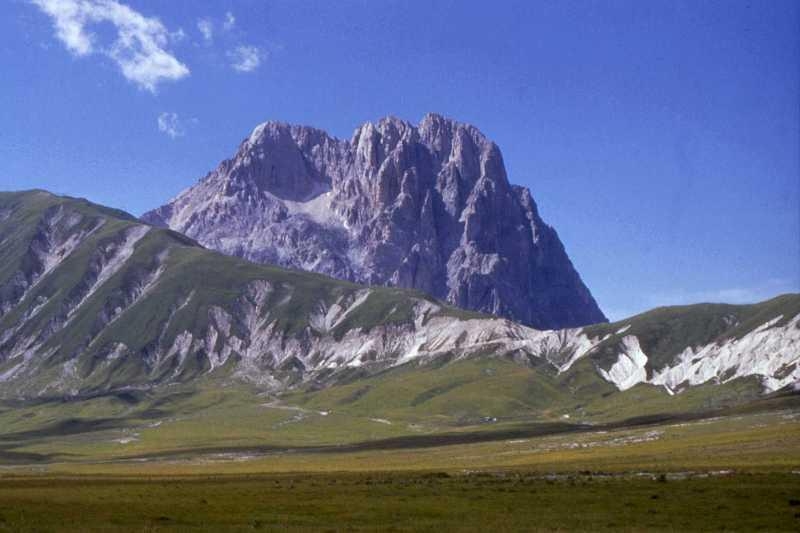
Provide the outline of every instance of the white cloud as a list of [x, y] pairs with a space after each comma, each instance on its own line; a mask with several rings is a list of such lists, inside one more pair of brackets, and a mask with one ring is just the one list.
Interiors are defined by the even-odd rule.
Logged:
[[186, 34], [182, 27], [181, 29], [180, 27], [175, 31], [170, 33], [170, 38], [173, 42], [177, 43], [182, 41], [186, 38]]
[[[117, 64], [126, 78], [143, 88], [154, 92], [160, 82], [170, 80], [177, 80], [189, 75], [190, 70], [167, 50], [171, 35], [158, 18], [148, 17], [115, 0], [29, 0], [52, 18], [57, 38], [62, 41], [68, 50], [78, 56], [100, 53], [109, 57]], [[116, 31], [116, 38], [110, 43], [99, 42], [98, 36], [90, 31], [89, 26], [110, 22]]]
[[206, 42], [210, 44], [213, 40], [213, 36], [214, 32], [212, 20], [208, 18], [204, 18], [197, 21], [197, 27]]
[[254, 46], [240, 45], [233, 50], [227, 53], [231, 61], [231, 67], [238, 72], [250, 72], [259, 67], [262, 57], [262, 51], [258, 48]]
[[173, 139], [185, 135], [185, 129], [177, 113], [173, 112], [162, 112], [157, 119], [158, 129]]
[[232, 12], [229, 11], [225, 13], [225, 19], [223, 23], [223, 28], [225, 31], [229, 31], [233, 29], [236, 23], [236, 19]]

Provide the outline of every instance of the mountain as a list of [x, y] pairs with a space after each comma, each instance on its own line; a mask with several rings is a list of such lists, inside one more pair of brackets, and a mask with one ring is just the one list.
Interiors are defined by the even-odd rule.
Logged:
[[[760, 304], [740, 306], [713, 304], [658, 309], [616, 323], [542, 332], [510, 321], [450, 307], [419, 291], [381, 287], [366, 287], [316, 274], [253, 263], [205, 249], [182, 234], [148, 225], [123, 212], [42, 191], [0, 193], [0, 398], [22, 398], [78, 396], [129, 390], [151, 390], [194, 382], [242, 383], [275, 393], [297, 390], [324, 392], [378, 379], [383, 383], [408, 383], [408, 374], [433, 373], [448, 384], [430, 385], [436, 396], [447, 396], [469, 387], [468, 403], [496, 402], [499, 395], [520, 394], [503, 404], [508, 411], [575, 398], [635, 398], [629, 394], [644, 387], [660, 397], [690, 397], [693, 389], [721, 384], [752, 383], [751, 390], [774, 391], [800, 382], [800, 295], [785, 295]], [[503, 363], [515, 377], [514, 387], [482, 388], [496, 376], [480, 366], [484, 360]], [[465, 368], [471, 369], [470, 378], [452, 381]], [[393, 382], [396, 371], [406, 377]]]
[[509, 184], [500, 149], [475, 127], [429, 113], [418, 126], [390, 117], [358, 127], [350, 140], [339, 140], [318, 129], [275, 122], [262, 123], [243, 141], [233, 158], [222, 162], [214, 171], [165, 205], [142, 216], [145, 221], [181, 232], [207, 247], [248, 260], [316, 272], [357, 283], [417, 289], [458, 307], [505, 317], [541, 329], [582, 326], [606, 320], [572, 264], [555, 230], [543, 222], [529, 189]]

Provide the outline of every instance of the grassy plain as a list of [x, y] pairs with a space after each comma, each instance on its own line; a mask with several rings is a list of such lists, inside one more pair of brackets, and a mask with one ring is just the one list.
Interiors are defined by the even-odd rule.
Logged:
[[[197, 442], [189, 447], [179, 436], [191, 426], [169, 429], [170, 423], [151, 428], [153, 435], [123, 444], [106, 442], [118, 429], [77, 432], [71, 436], [29, 436], [31, 442], [15, 451], [49, 458], [35, 461], [7, 461], [0, 477], [0, 531], [199, 531], [320, 530], [473, 531], [491, 528], [498, 530], [643, 531], [735, 530], [796, 531], [800, 526], [800, 412], [795, 395], [701, 416], [673, 416], [617, 423], [504, 423], [411, 434], [379, 421], [371, 424], [386, 431], [362, 442], [309, 444], [307, 431], [336, 441], [334, 430], [317, 424], [338, 424], [333, 414], [296, 419], [298, 411], [261, 406], [269, 420], [296, 428], [270, 445], [254, 446], [240, 423], [218, 428], [238, 434], [244, 446], [232, 439], [224, 446], [196, 446], [211, 431], [196, 429]], [[367, 435], [362, 426], [350, 437]], [[360, 425], [352, 416], [350, 430]]]
[[151, 479], [88, 478], [0, 479], [0, 531], [207, 531], [308, 530], [479, 531], [546, 531], [739, 530], [796, 531], [798, 526], [798, 480], [793, 474], [763, 474], [709, 477], [661, 481], [648, 478], [607, 478], [583, 475], [549, 479], [523, 474], [367, 473], [305, 474], [199, 477]]

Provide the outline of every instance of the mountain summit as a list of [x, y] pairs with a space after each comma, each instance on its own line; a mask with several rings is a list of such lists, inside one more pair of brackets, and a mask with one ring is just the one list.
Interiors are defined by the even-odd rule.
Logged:
[[417, 289], [460, 307], [498, 315], [542, 329], [583, 326], [606, 319], [569, 259], [555, 230], [541, 219], [529, 189], [509, 184], [500, 150], [475, 127], [430, 113], [416, 126], [391, 116], [357, 128], [350, 140], [339, 140], [318, 129], [275, 122], [262, 123], [243, 141], [234, 157], [224, 161], [203, 179], [165, 205], [142, 216], [145, 221], [184, 233], [207, 247], [254, 261], [316, 272], [360, 283]]

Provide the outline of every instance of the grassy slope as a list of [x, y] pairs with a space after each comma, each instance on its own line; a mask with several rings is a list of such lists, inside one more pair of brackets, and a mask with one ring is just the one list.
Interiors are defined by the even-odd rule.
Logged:
[[[283, 438], [284, 446], [268, 446], [255, 426], [248, 431], [244, 426], [225, 422], [220, 411], [195, 420], [193, 410], [184, 423], [165, 421], [161, 427], [131, 431], [119, 427], [72, 434], [37, 435], [13, 450], [14, 440], [0, 439], [0, 455], [7, 464], [16, 452], [20, 460], [8, 472], [100, 473], [136, 475], [227, 473], [401, 470], [523, 469], [540, 473], [590, 471], [619, 472], [651, 471], [662, 472], [721, 470], [785, 472], [800, 469], [800, 398], [783, 396], [760, 400], [744, 407], [712, 412], [710, 416], [675, 416], [650, 420], [577, 427], [566, 424], [500, 424], [482, 428], [471, 427], [434, 433], [417, 432], [412, 436], [401, 438], [390, 437], [393, 427], [375, 423], [375, 432], [383, 431], [382, 440], [345, 446], [333, 440], [327, 445], [309, 446], [308, 433], [320, 433], [321, 425], [340, 426], [341, 436], [363, 436], [365, 425], [349, 423], [347, 418], [310, 417], [302, 421], [293, 420], [294, 414], [266, 408], [245, 416], [251, 426], [266, 425], [265, 432]], [[141, 440], [122, 445], [113, 439], [138, 434]], [[227, 441], [214, 434], [232, 431]], [[201, 422], [215, 430], [200, 430]], [[187, 439], [199, 439], [186, 447]], [[39, 462], [24, 455], [41, 457]]]
[[[682, 413], [704, 411], [714, 414], [725, 406], [735, 405], [756, 394], [746, 381], [716, 389], [693, 389], [674, 400], [651, 387], [615, 393], [580, 403], [576, 398], [556, 392], [553, 386], [532, 370], [504, 361], [467, 361], [439, 369], [400, 369], [353, 384], [326, 389], [317, 393], [296, 393], [278, 403], [245, 386], [202, 381], [191, 386], [177, 386], [155, 393], [129, 393], [68, 401], [6, 402], [0, 405], [0, 463], [115, 460], [130, 457], [181, 453], [188, 455], [216, 452], [245, 452], [287, 447], [358, 445], [367, 442], [379, 447], [381, 439], [403, 438], [406, 446], [441, 434], [447, 440], [503, 439], [518, 435], [585, 430], [584, 423], [616, 424], [632, 417], [669, 414], [682, 418]], [[496, 421], [486, 423], [480, 416], [498, 417]], [[361, 395], [359, 387], [370, 387]]]
[[[254, 264], [203, 249], [179, 234], [164, 229], [152, 229], [136, 246], [133, 254], [126, 264], [88, 299], [68, 327], [54, 334], [44, 346], [44, 350], [54, 348], [53, 363], [63, 362], [80, 353], [85, 392], [108, 390], [124, 385], [142, 384], [148, 381], [142, 355], [158, 347], [169, 347], [178, 333], [185, 330], [201, 336], [208, 323], [208, 309], [217, 305], [231, 312], [250, 282], [266, 280], [275, 288], [268, 309], [286, 335], [294, 335], [307, 327], [309, 314], [323, 302], [330, 304], [341, 296], [352, 295], [363, 287], [316, 274]], [[0, 219], [0, 287], [18, 271], [24, 270], [28, 245], [45, 211], [60, 205], [86, 216], [81, 225], [91, 225], [102, 219], [104, 224], [87, 238], [71, 255], [37, 284], [17, 307], [0, 319], [0, 330], [13, 326], [38, 299], [47, 298], [47, 305], [22, 328], [21, 335], [35, 337], [56, 316], [82, 282], [92, 257], [98, 247], [137, 221], [128, 215], [80, 200], [35, 191], [23, 193], [0, 193], [0, 213], [11, 213]], [[428, 298], [416, 292], [389, 288], [373, 288], [367, 302], [334, 331], [335, 336], [342, 336], [347, 329], [359, 327], [367, 329], [379, 324], [396, 323], [410, 320], [415, 299]], [[112, 309], [146, 273], [157, 268], [156, 257], [166, 252], [166, 262], [156, 290], [148, 292], [111, 324], [98, 332], [97, 319], [104, 309]], [[117, 342], [126, 343], [132, 354], [106, 366], [100, 364], [104, 354]], [[208, 369], [204, 354], [195, 354], [181, 378], [186, 382]], [[58, 378], [62, 369], [54, 364], [40, 374], [40, 383], [30, 384], [31, 389]], [[466, 313], [444, 306], [442, 314], [462, 316]], [[0, 371], [13, 364], [0, 362]], [[177, 310], [191, 294], [188, 304]], [[172, 369], [168, 361], [164, 368]]]
[[[648, 356], [647, 368], [649, 372], [671, 362], [673, 358], [687, 347], [706, 345], [716, 341], [732, 338], [739, 338], [775, 317], [783, 316], [776, 326], [782, 325], [800, 313], [800, 294], [786, 294], [761, 303], [746, 305], [714, 304], [710, 303], [659, 308], [609, 324], [600, 324], [585, 328], [585, 332], [591, 337], [611, 336], [593, 353], [592, 358], [607, 370], [616, 360], [619, 344], [624, 336], [636, 335], [643, 350]], [[627, 326], [631, 326], [621, 334], [615, 333]]]
[[658, 413], [711, 409], [757, 398], [761, 388], [756, 379], [737, 380], [721, 386], [711, 385], [696, 387], [676, 397], [668, 396], [662, 388], [643, 384], [623, 393], [599, 377], [588, 360], [582, 361], [569, 371], [559, 376], [548, 364], [526, 367], [507, 360], [486, 358], [461, 361], [442, 366], [411, 364], [347, 384], [334, 386], [318, 391], [295, 392], [284, 396], [287, 402], [309, 408], [409, 422], [429, 422], [438, 420], [444, 425], [477, 423], [487, 416], [505, 421], [520, 420], [548, 421], [568, 417], [572, 420], [607, 421]]

